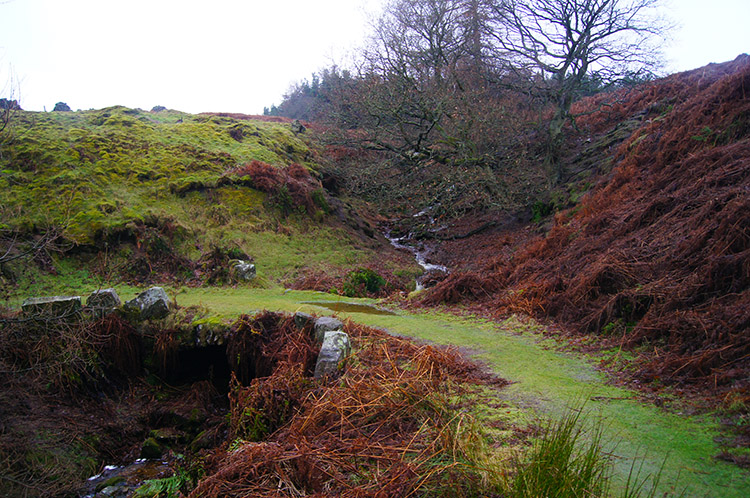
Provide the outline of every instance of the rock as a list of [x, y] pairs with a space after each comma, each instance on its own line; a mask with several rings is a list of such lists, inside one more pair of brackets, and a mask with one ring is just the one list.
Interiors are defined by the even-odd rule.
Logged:
[[114, 476], [99, 484], [95, 487], [96, 492], [100, 492], [106, 488], [115, 487], [125, 481], [125, 478], [122, 476]]
[[334, 377], [338, 377], [341, 372], [342, 362], [349, 356], [351, 349], [349, 338], [347, 334], [341, 331], [326, 331], [317, 361], [314, 374], [314, 378]]
[[215, 346], [224, 344], [231, 328], [222, 322], [207, 321], [195, 325], [194, 329], [195, 345], [199, 347]]
[[131, 312], [138, 313], [140, 319], [144, 320], [153, 319], [158, 319], [166, 317], [169, 313], [170, 301], [165, 291], [160, 287], [152, 287], [140, 294], [132, 300], [125, 303], [125, 310]]
[[115, 496], [121, 491], [121, 487], [119, 486], [107, 486], [98, 493], [97, 496]]
[[185, 433], [175, 428], [169, 427], [156, 429], [150, 431], [149, 436], [157, 441], [161, 445], [172, 446], [182, 442], [185, 438]]
[[292, 130], [295, 134], [304, 133], [306, 130], [305, 126], [301, 124], [301, 122], [297, 119], [295, 119], [290, 125]]
[[81, 311], [82, 307], [80, 296], [53, 296], [49, 297], [27, 298], [22, 304], [22, 310], [25, 315], [41, 318], [64, 318], [71, 317]]
[[232, 266], [230, 272], [231, 275], [237, 280], [249, 281], [256, 277], [256, 268], [254, 264], [247, 261], [241, 260], [233, 260], [229, 262]]
[[157, 459], [161, 457], [162, 453], [162, 449], [158, 441], [153, 437], [148, 437], [144, 442], [141, 449], [140, 456], [141, 458], [150, 459]]
[[121, 300], [114, 288], [105, 289], [97, 290], [91, 293], [87, 299], [86, 306], [103, 315], [108, 313], [121, 306]]
[[295, 325], [299, 330], [302, 330], [309, 325], [314, 324], [314, 319], [312, 315], [302, 312], [296, 312], [293, 317]]
[[314, 331], [315, 343], [320, 344], [324, 341], [325, 333], [328, 331], [340, 331], [343, 327], [341, 320], [331, 317], [320, 317], [315, 322]]

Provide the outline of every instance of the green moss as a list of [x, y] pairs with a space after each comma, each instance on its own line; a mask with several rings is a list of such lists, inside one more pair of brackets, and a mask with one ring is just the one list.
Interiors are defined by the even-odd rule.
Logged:
[[[283, 167], [292, 161], [303, 162], [309, 155], [309, 147], [280, 124], [239, 122], [229, 118], [220, 118], [171, 113], [147, 113], [122, 107], [112, 107], [106, 109], [73, 113], [20, 113], [16, 125], [22, 132], [0, 160], [3, 178], [9, 186], [0, 193], [0, 201], [6, 208], [1, 221], [12, 227], [48, 225], [70, 226], [69, 236], [76, 242], [89, 243], [94, 232], [112, 223], [119, 223], [131, 213], [144, 210], [156, 200], [162, 201], [194, 191], [215, 188], [219, 177], [229, 169], [255, 159]], [[247, 138], [241, 142], [231, 138], [227, 130], [241, 125]], [[109, 215], [104, 219], [94, 214], [98, 206], [113, 199], [121, 201], [99, 212]]]
[[95, 489], [97, 493], [98, 492], [108, 487], [117, 485], [125, 481], [125, 477], [121, 476], [114, 476], [97, 485]]
[[[177, 238], [168, 233], [175, 255], [197, 260], [214, 244], [223, 247], [239, 247], [257, 262], [259, 277], [251, 285], [267, 286], [272, 279], [293, 280], [304, 268], [351, 267], [369, 260], [372, 251], [357, 252], [358, 241], [346, 232], [326, 226], [330, 209], [322, 189], [312, 193], [318, 211], [312, 216], [298, 215], [296, 206], [288, 197], [282, 211], [288, 216], [282, 220], [266, 194], [244, 185], [221, 183], [229, 171], [255, 159], [280, 167], [296, 162], [312, 170], [310, 146], [284, 124], [259, 122], [204, 115], [190, 115], [174, 111], [148, 112], [117, 106], [99, 110], [65, 113], [20, 112], [17, 119], [18, 139], [5, 150], [0, 162], [0, 226], [28, 234], [56, 227], [62, 231], [66, 248], [81, 245], [107, 252], [105, 274], [115, 274], [117, 265], [127, 263], [128, 257], [120, 255], [122, 247], [112, 248], [111, 243], [123, 239], [140, 248], [146, 241], [136, 239], [136, 228], [151, 216], [169, 220], [182, 229]], [[28, 288], [65, 287], [69, 277], [64, 273], [50, 281], [40, 273], [29, 277]]]

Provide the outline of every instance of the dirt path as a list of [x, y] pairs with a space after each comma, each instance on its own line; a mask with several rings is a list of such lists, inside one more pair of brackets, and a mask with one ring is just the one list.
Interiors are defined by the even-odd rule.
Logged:
[[[661, 486], [663, 491], [686, 489], [685, 497], [746, 497], [750, 491], [750, 473], [732, 465], [712, 458], [720, 451], [714, 439], [717, 435], [716, 422], [709, 418], [669, 413], [636, 400], [635, 392], [607, 385], [603, 376], [584, 357], [562, 353], [545, 346], [531, 327], [513, 319], [501, 325], [433, 313], [388, 315], [357, 312], [347, 313], [342, 312], [338, 315], [372, 326], [384, 328], [394, 333], [479, 351], [474, 356], [491, 367], [502, 377], [515, 382], [502, 394], [507, 400], [540, 416], [560, 414], [566, 407], [574, 406], [586, 399], [587, 419], [602, 418], [608, 440], [618, 442], [609, 449], [616, 455], [615, 475], [626, 479], [634, 456], [639, 456], [645, 461], [641, 473], [650, 473], [659, 470], [666, 456]], [[203, 304], [217, 311], [229, 313], [248, 312], [248, 308], [314, 312], [321, 315], [331, 314], [331, 310], [308, 303], [312, 301], [337, 301], [335, 296], [313, 292], [247, 291], [227, 289], [210, 295], [190, 293], [179, 297], [181, 304]], [[356, 300], [360, 305], [371, 301]]]

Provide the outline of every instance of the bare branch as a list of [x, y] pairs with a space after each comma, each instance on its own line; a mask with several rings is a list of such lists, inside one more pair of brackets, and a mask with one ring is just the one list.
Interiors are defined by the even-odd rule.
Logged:
[[491, 35], [495, 43], [496, 59], [507, 73], [518, 74], [529, 71], [541, 78], [536, 90], [546, 95], [547, 100], [555, 103], [555, 113], [549, 125], [549, 162], [554, 163], [558, 180], [561, 175], [557, 158], [564, 123], [572, 119], [570, 108], [585, 82], [588, 75], [594, 73], [605, 83], [626, 74], [656, 68], [659, 60], [656, 42], [665, 35], [667, 25], [658, 18], [653, 10], [661, 0], [496, 0], [492, 5], [494, 29]]

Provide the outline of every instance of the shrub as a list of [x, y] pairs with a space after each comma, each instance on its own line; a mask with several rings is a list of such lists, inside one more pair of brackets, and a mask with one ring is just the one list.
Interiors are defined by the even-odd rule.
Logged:
[[554, 206], [552, 203], [548, 203], [541, 201], [536, 201], [532, 206], [532, 222], [537, 223], [541, 222], [542, 219], [549, 215], [553, 212]]
[[372, 269], [367, 269], [361, 268], [357, 270], [349, 272], [346, 277], [342, 287], [342, 293], [349, 297], [361, 297], [368, 294], [377, 294], [386, 283], [385, 279]]
[[[307, 169], [302, 165], [294, 163], [284, 168], [279, 168], [260, 161], [255, 160], [250, 163], [228, 173], [236, 178], [234, 182], [244, 183], [243, 178], [249, 178], [251, 186], [260, 191], [270, 194], [270, 200], [273, 205], [280, 210], [285, 217], [296, 211], [313, 215], [319, 208], [325, 212], [329, 208], [318, 182], [311, 177]], [[320, 190], [319, 194], [314, 193]]]

